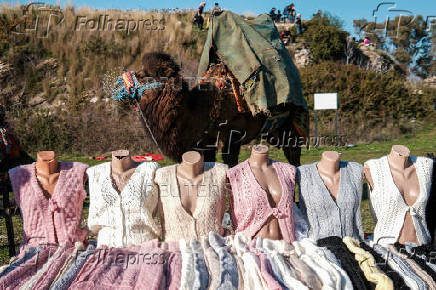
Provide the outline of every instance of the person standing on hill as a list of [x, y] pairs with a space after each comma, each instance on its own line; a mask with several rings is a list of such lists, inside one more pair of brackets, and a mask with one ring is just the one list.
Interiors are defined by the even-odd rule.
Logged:
[[295, 5], [292, 3], [284, 8], [283, 12], [285, 20], [287, 18], [288, 18], [291, 24], [295, 22], [295, 13], [296, 13], [295, 9]]
[[215, 3], [214, 7], [211, 12], [212, 17], [213, 16], [216, 15], [219, 15], [223, 10], [219, 7], [219, 3]]
[[292, 43], [292, 36], [290, 31], [289, 26], [285, 26], [285, 30], [280, 33], [280, 36], [285, 46], [287, 46], [291, 41]]
[[296, 33], [297, 35], [302, 34], [303, 30], [302, 25], [301, 14], [299, 14], [301, 13], [297, 14], [296, 23], [295, 21], [296, 25]]
[[282, 15], [280, 10], [278, 10], [276, 18], [276, 22], [281, 22], [281, 19]]
[[274, 22], [276, 21], [277, 15], [275, 11], [276, 11], [276, 7], [275, 9], [274, 7], [270, 10], [269, 15]]
[[193, 22], [197, 25], [200, 30], [203, 30], [204, 19], [202, 15], [204, 10], [204, 8], [206, 4], [206, 2], [201, 2], [194, 17], [194, 21]]
[[365, 46], [370, 46], [371, 45], [371, 41], [369, 37], [367, 36], [365, 37], [363, 42]]

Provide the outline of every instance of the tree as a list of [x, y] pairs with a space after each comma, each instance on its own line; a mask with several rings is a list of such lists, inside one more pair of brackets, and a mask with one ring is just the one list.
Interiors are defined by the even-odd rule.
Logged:
[[357, 35], [370, 37], [373, 43], [376, 43], [377, 47], [386, 51], [400, 63], [409, 68], [410, 72], [416, 75], [424, 78], [431, 74], [432, 66], [434, 70], [434, 52], [432, 53], [432, 34], [429, 30], [427, 20], [421, 15], [415, 16], [397, 16], [392, 20], [389, 19], [384, 22], [380, 23], [371, 22], [364, 19], [354, 20], [354, 25]]
[[341, 60], [345, 58], [344, 47], [346, 47], [348, 33], [341, 29], [342, 23], [339, 19], [326, 13], [321, 16], [316, 16], [305, 24], [306, 28], [303, 35], [305, 40], [309, 47], [315, 62], [318, 63], [325, 60]]

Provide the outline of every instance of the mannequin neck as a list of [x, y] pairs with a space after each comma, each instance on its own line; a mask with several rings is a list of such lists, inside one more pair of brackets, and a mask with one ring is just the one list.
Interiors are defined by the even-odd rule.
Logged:
[[59, 168], [55, 153], [52, 151], [43, 151], [37, 153], [36, 170], [40, 173], [47, 175], [50, 175], [58, 172], [58, 168]]
[[179, 166], [179, 172], [181, 177], [188, 179], [193, 179], [198, 176], [202, 174], [204, 170], [204, 165], [203, 158], [200, 153], [193, 151], [188, 151], [182, 155], [182, 161]]
[[410, 160], [409, 158], [409, 154], [408, 150], [403, 149], [407, 147], [401, 148], [399, 148], [404, 150], [400, 150], [394, 147], [392, 147], [392, 149], [389, 155], [387, 156], [389, 164], [395, 168], [400, 169], [405, 169], [408, 165]]
[[259, 167], [257, 168], [269, 166], [268, 165], [269, 161], [269, 155], [268, 148], [265, 146], [254, 146], [252, 150], [249, 160], [249, 163], [251, 167]]
[[122, 173], [127, 171], [133, 167], [134, 167], [134, 163], [130, 156], [129, 152], [125, 150], [119, 150], [121, 151], [116, 151], [112, 152], [112, 158], [111, 165], [112, 171], [119, 172], [117, 173]]
[[180, 166], [178, 171], [182, 173], [182, 177], [189, 179], [193, 179], [198, 176], [202, 174], [203, 172], [204, 165], [202, 161], [198, 161], [193, 163], [189, 162], [182, 161], [182, 163], [178, 166]]
[[334, 174], [339, 171], [340, 167], [340, 157], [338, 153], [334, 151], [327, 151], [322, 154], [321, 160], [318, 163], [318, 169], [322, 171], [322, 172], [326, 172], [332, 174]]

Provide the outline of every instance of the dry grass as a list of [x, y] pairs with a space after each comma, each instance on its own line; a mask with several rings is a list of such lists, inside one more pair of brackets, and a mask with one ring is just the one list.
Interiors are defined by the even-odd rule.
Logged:
[[[112, 10], [99, 10], [86, 7], [76, 8], [71, 5], [62, 10], [64, 17], [63, 23], [51, 26], [47, 38], [38, 38], [38, 33], [22, 35], [9, 34], [9, 48], [0, 58], [6, 58], [11, 63], [19, 63], [26, 69], [26, 62], [15, 58], [24, 58], [30, 55], [20, 55], [19, 50], [25, 46], [29, 46], [39, 51], [41, 55], [32, 51], [31, 56], [33, 62], [37, 63], [48, 56], [57, 60], [56, 74], [57, 82], [66, 87], [68, 96], [74, 98], [80, 98], [84, 92], [95, 92], [98, 96], [102, 90], [102, 79], [106, 71], [114, 68], [135, 69], [141, 68], [141, 56], [146, 52], [158, 51], [171, 54], [181, 66], [185, 74], [196, 75], [197, 63], [203, 47], [198, 45], [198, 38], [205, 38], [205, 32], [198, 33], [194, 31], [191, 22], [193, 11], [175, 12], [135, 10], [128, 11]], [[0, 13], [8, 19], [8, 23], [12, 23], [14, 19], [23, 19], [20, 7], [1, 4]], [[50, 95], [49, 85], [47, 80], [43, 85], [41, 90], [46, 95]], [[101, 24], [99, 28], [93, 25], [93, 19]], [[114, 25], [108, 24], [110, 19]], [[129, 23], [129, 30], [125, 29]]]

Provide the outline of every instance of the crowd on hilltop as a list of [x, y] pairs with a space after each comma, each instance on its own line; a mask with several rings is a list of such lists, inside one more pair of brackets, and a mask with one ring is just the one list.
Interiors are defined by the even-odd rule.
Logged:
[[301, 22], [301, 14], [297, 14], [296, 11], [295, 6], [292, 2], [292, 4], [285, 6], [283, 10], [283, 15], [280, 10], [276, 10], [274, 6], [271, 10], [269, 14], [273, 21], [277, 22], [277, 23], [281, 22], [285, 23], [288, 22], [293, 24], [298, 22], [299, 18]]
[[[296, 8], [294, 3], [288, 4], [290, 5], [285, 6], [283, 10], [283, 14], [278, 10], [274, 7], [270, 10], [269, 15], [275, 23], [284, 23], [284, 31], [281, 32], [281, 37], [285, 45], [295, 42], [295, 37], [303, 33], [302, 19], [300, 13], [297, 13]], [[295, 26], [295, 34], [293, 35], [290, 30], [290, 26]], [[318, 10], [317, 14], [313, 15], [321, 15], [321, 10]]]

